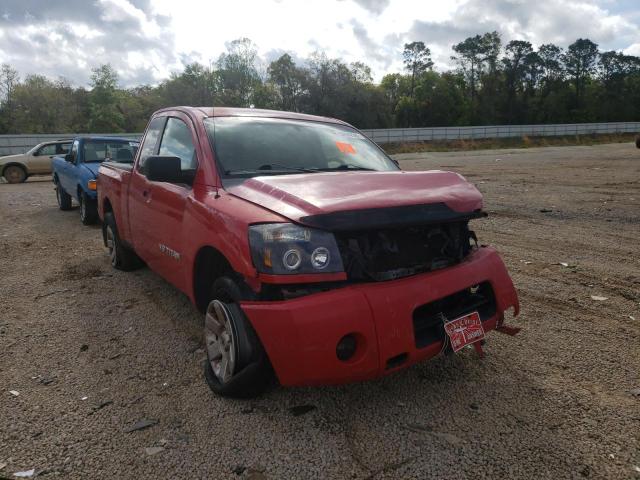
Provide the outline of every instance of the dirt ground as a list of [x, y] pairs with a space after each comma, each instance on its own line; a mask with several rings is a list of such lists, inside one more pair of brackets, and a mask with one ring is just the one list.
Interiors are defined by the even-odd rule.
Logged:
[[[631, 143], [595, 146], [398, 155], [404, 168], [414, 170], [439, 168], [461, 172], [484, 193], [488, 218], [473, 223], [481, 243], [494, 244], [503, 255], [520, 295], [522, 315], [513, 323], [524, 328], [516, 338], [490, 333], [482, 361], [468, 348], [459, 355], [441, 357], [380, 380], [343, 387], [276, 389], [253, 401], [224, 400], [211, 394], [203, 379], [199, 316], [186, 298], [146, 268], [130, 274], [111, 270], [97, 227], [82, 227], [77, 211], [59, 212], [49, 180], [37, 178], [21, 185], [0, 184], [0, 478], [32, 469], [41, 477], [108, 479], [143, 478], [363, 479], [434, 478], [443, 479], [476, 478], [560, 479], [571, 478], [640, 478], [640, 152]], [[126, 432], [143, 418], [157, 422], [145, 429]]]

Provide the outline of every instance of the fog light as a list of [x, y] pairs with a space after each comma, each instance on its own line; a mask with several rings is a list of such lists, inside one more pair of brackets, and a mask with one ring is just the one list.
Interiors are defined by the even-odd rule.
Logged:
[[330, 259], [330, 254], [328, 249], [324, 247], [318, 247], [312, 252], [311, 257], [311, 262], [312, 266], [316, 269], [323, 269], [328, 266]]
[[283, 263], [285, 267], [289, 270], [296, 270], [300, 266], [302, 259], [299, 251], [295, 249], [291, 249], [286, 252], [283, 256]]
[[336, 354], [338, 359], [342, 361], [346, 361], [353, 357], [356, 351], [357, 345], [356, 337], [352, 334], [348, 334], [343, 337], [338, 343], [336, 349]]

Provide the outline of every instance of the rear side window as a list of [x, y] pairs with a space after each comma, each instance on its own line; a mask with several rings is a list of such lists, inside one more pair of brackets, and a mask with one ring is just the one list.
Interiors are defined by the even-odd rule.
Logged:
[[159, 153], [160, 156], [174, 156], [181, 159], [181, 167], [183, 171], [190, 170], [195, 170], [197, 167], [197, 158], [190, 130], [186, 124], [182, 120], [175, 118], [169, 118], [161, 142]]
[[151, 120], [141, 147], [140, 158], [138, 164], [138, 169], [141, 170], [147, 158], [155, 153], [155, 149], [166, 119], [165, 117], [158, 117]]
[[61, 154], [68, 154], [71, 148], [71, 143], [65, 143], [63, 144], [56, 144], [56, 154], [60, 155]]
[[56, 154], [56, 145], [54, 144], [49, 144], [40, 148], [37, 153], [38, 156], [51, 156]]

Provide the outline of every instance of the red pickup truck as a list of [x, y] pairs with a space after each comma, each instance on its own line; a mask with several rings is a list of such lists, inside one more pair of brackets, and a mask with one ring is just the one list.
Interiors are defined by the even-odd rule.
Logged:
[[207, 356], [205, 379], [216, 394], [241, 397], [259, 395], [275, 376], [282, 386], [351, 383], [384, 375], [445, 352], [451, 352], [472, 344], [481, 353], [485, 332], [494, 329], [513, 334], [514, 329], [503, 325], [505, 311], [519, 312], [518, 297], [505, 267], [495, 250], [479, 244], [468, 222], [484, 216], [480, 192], [457, 173], [441, 171], [407, 172], [356, 129], [341, 121], [309, 115], [251, 109], [175, 107], [157, 111], [150, 120], [133, 164], [103, 162], [98, 175], [98, 210], [103, 223], [103, 236], [113, 267], [128, 271], [144, 263], [187, 295], [204, 315], [204, 334]]

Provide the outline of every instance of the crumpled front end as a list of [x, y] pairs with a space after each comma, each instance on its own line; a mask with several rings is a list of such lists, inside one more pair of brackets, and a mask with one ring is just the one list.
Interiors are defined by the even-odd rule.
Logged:
[[[250, 320], [265, 348], [278, 378], [282, 385], [309, 385], [345, 383], [375, 378], [438, 355], [448, 346], [444, 329], [444, 319], [452, 319], [474, 311], [478, 312], [485, 331], [493, 330], [502, 324], [505, 312], [512, 307], [514, 316], [520, 312], [517, 293], [502, 261], [494, 249], [487, 247], [475, 248], [462, 259], [450, 266], [391, 280], [349, 283], [342, 287], [285, 301], [242, 302], [242, 309]], [[355, 347], [350, 358], [341, 359], [341, 343], [347, 336]]]

